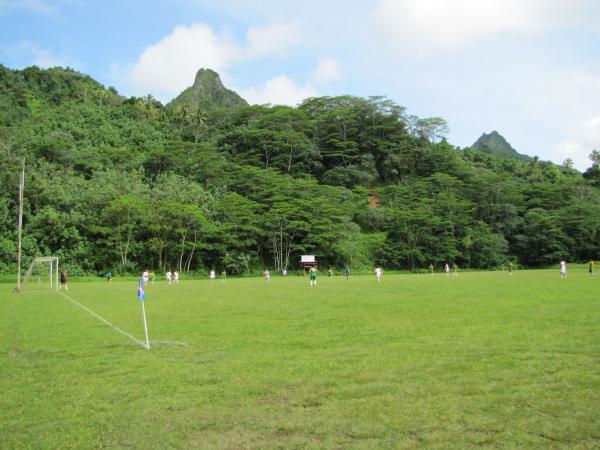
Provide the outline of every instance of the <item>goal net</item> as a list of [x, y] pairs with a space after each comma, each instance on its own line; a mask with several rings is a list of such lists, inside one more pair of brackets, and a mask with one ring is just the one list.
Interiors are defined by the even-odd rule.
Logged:
[[27, 289], [28, 286], [33, 284], [41, 286], [47, 285], [52, 289], [58, 290], [59, 276], [58, 262], [60, 258], [56, 257], [36, 257], [31, 263], [22, 282], [19, 290]]

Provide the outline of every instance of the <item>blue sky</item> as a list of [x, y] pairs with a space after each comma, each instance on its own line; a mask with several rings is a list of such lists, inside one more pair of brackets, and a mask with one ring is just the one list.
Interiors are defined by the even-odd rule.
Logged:
[[518, 151], [558, 163], [570, 157], [580, 171], [590, 166], [588, 156], [592, 149], [600, 149], [600, 2], [596, 0], [333, 0], [277, 1], [135, 0], [0, 0], [0, 64], [19, 69], [34, 64], [44, 67], [68, 65], [127, 95], [153, 95], [165, 103], [192, 83], [196, 69], [207, 66], [219, 72], [225, 84], [253, 103], [281, 103], [295, 105], [307, 96], [348, 94], [357, 96], [384, 95], [407, 108], [407, 112], [422, 117], [441, 116], [449, 122], [449, 142], [460, 147], [471, 145], [483, 132], [500, 131]]

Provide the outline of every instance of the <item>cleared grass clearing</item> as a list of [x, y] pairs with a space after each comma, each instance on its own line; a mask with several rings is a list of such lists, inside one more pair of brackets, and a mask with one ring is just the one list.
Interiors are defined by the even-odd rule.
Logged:
[[[56, 293], [47, 291], [11, 294], [11, 285], [0, 285], [0, 447], [261, 448], [340, 448], [495, 447], [587, 448], [600, 446], [600, 277], [591, 278], [583, 270], [573, 271], [562, 281], [556, 271], [517, 271], [512, 278], [501, 272], [462, 273], [457, 277], [421, 275], [385, 275], [380, 285], [370, 276], [319, 278], [318, 287], [310, 289], [306, 277], [273, 278], [269, 286], [261, 279], [232, 279], [211, 286], [209, 281], [184, 281], [173, 288], [161, 283], [146, 288], [146, 309], [153, 350], [147, 351]], [[143, 332], [136, 282], [72, 283], [67, 295], [141, 341]], [[183, 342], [188, 345], [167, 344], [163, 341]]]

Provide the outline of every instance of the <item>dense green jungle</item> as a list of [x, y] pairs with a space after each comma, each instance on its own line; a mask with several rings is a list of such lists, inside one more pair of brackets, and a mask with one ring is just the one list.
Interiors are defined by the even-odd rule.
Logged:
[[561, 166], [534, 158], [512, 158], [472, 148], [458, 148], [447, 141], [448, 124], [441, 118], [419, 118], [408, 114], [405, 108], [382, 96], [363, 98], [348, 96], [308, 98], [296, 107], [272, 105], [250, 105], [222, 85], [216, 72], [200, 69], [193, 86], [166, 106], [150, 96], [125, 98], [86, 75], [64, 68], [12, 70], [0, 65], [0, 273], [14, 273], [16, 267], [18, 186], [21, 161], [25, 160], [23, 252], [25, 268], [34, 256], [57, 255], [71, 275], [139, 272], [142, 268], [179, 270], [182, 274], [204, 273], [212, 268], [237, 275], [265, 269], [297, 269], [300, 254], [315, 254], [321, 265], [362, 270], [378, 264], [389, 270], [419, 271], [448, 262], [463, 268], [494, 269], [513, 262], [524, 267], [550, 266], [562, 259], [581, 262], [596, 258], [600, 252], [600, 152], [590, 149], [590, 169], [580, 174], [567, 159]]

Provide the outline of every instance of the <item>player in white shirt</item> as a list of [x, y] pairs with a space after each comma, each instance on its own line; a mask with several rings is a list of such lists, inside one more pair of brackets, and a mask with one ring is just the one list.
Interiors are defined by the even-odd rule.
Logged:
[[169, 286], [170, 284], [171, 286], [172, 280], [172, 275], [171, 271], [167, 271], [166, 274], [166, 280]]
[[173, 274], [173, 276], [174, 284], [178, 284], [179, 282], [179, 275], [178, 271], [175, 271]]
[[564, 260], [560, 262], [560, 274], [561, 278], [567, 278], [567, 273], [566, 260], [565, 262]]
[[144, 285], [148, 285], [149, 277], [149, 273], [147, 269], [145, 269], [142, 274], [142, 278], [143, 282]]
[[263, 274], [264, 276], [265, 281], [268, 283], [270, 283], [270, 274], [269, 270], [265, 270]]
[[375, 268], [375, 273], [376, 279], [379, 283], [381, 281], [382, 275], [382, 270], [379, 266]]
[[446, 276], [449, 276], [450, 271], [450, 267], [448, 263], [446, 263], [445, 266], [444, 271], [445, 269]]
[[210, 271], [209, 276], [209, 277], [211, 281], [211, 285], [213, 285], [215, 280], [216, 276], [215, 270], [214, 269]]

